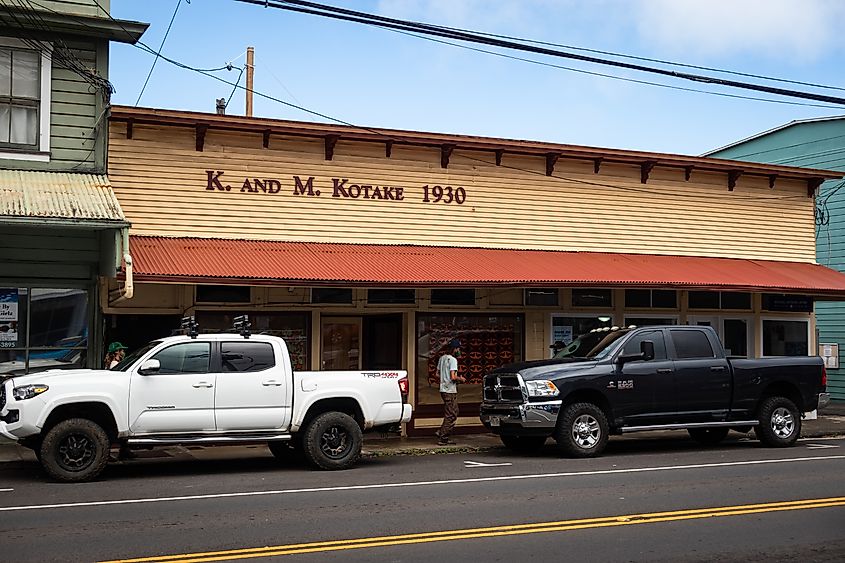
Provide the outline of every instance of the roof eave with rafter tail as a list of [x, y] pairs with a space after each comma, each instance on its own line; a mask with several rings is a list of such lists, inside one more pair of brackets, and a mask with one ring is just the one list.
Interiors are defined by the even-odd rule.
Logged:
[[452, 150], [488, 151], [495, 154], [497, 164], [501, 162], [502, 155], [510, 154], [545, 157], [547, 161], [547, 175], [551, 175], [556, 159], [561, 158], [592, 161], [597, 169], [604, 163], [619, 163], [640, 166], [642, 171], [642, 182], [646, 183], [650, 171], [656, 166], [685, 169], [687, 178], [693, 170], [726, 173], [729, 186], [741, 174], [767, 177], [772, 184], [776, 178], [806, 181], [809, 195], [825, 180], [843, 177], [843, 172], [672, 154], [571, 145], [532, 141], [341, 125], [225, 115], [165, 109], [113, 106], [110, 121], [127, 123], [127, 136], [131, 137], [132, 125], [141, 124], [194, 128], [197, 133], [197, 150], [202, 150], [201, 140], [209, 130], [261, 133], [266, 147], [270, 135], [299, 136], [325, 139], [329, 159], [329, 149], [339, 140], [381, 143], [386, 145], [386, 155], [394, 144], [437, 148], [443, 151], [442, 165], [447, 168]]

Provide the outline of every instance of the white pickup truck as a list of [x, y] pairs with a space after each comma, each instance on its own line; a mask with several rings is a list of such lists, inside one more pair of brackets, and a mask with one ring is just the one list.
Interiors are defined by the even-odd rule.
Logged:
[[169, 337], [157, 340], [130, 355], [111, 370], [55, 370], [5, 380], [0, 386], [0, 433], [34, 450], [45, 471], [55, 479], [68, 482], [92, 480], [107, 466], [111, 448], [171, 444], [221, 444], [266, 442], [274, 455], [280, 458], [300, 449], [311, 464], [322, 469], [346, 469], [360, 458], [363, 431], [389, 428], [410, 420], [413, 408], [407, 403], [408, 380], [406, 371], [347, 371], [293, 372], [285, 341], [275, 336], [224, 333]]

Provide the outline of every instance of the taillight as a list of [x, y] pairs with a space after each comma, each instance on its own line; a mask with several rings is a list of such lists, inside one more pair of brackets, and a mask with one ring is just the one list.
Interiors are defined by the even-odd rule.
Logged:
[[822, 375], [821, 384], [823, 391], [826, 390], [827, 377], [826, 368], [824, 364], [823, 363], [822, 370]]
[[403, 400], [405, 402], [409, 393], [409, 381], [407, 377], [405, 377], [398, 380], [398, 383]]

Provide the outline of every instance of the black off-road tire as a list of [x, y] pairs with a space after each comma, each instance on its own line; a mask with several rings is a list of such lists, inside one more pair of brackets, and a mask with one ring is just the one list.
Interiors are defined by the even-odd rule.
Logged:
[[770, 397], [763, 400], [758, 411], [758, 419], [760, 423], [754, 430], [756, 436], [762, 444], [771, 447], [788, 447], [794, 444], [799, 437], [802, 423], [801, 414], [795, 404], [790, 400], [784, 397]]
[[535, 453], [543, 447], [546, 441], [546, 436], [527, 436], [505, 435], [501, 435], [500, 438], [504, 446], [510, 450], [517, 453]]
[[692, 428], [687, 430], [692, 439], [701, 444], [710, 446], [715, 445], [723, 441], [727, 436], [729, 432], [729, 428], [725, 427], [718, 427], [714, 428]]
[[40, 451], [40, 462], [45, 471], [54, 479], [64, 482], [80, 482], [94, 480], [104, 469], [108, 461], [110, 445], [109, 439], [103, 428], [91, 420], [80, 418], [72, 418], [60, 422], [50, 429], [42, 441]]
[[565, 407], [560, 416], [554, 437], [562, 451], [569, 456], [579, 458], [594, 457], [600, 455], [605, 448], [609, 437], [609, 427], [605, 413], [597, 405], [590, 403], [574, 403]]
[[317, 416], [311, 421], [303, 433], [303, 450], [308, 461], [317, 468], [328, 470], [340, 470], [349, 468], [357, 462], [361, 454], [363, 439], [362, 431], [357, 422], [349, 415], [339, 412], [327, 412]]

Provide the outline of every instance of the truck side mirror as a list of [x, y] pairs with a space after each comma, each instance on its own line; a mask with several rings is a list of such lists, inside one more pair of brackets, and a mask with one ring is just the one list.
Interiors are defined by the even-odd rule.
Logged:
[[654, 342], [649, 340], [645, 340], [641, 342], [640, 348], [643, 355], [643, 360], [648, 361], [653, 360], [655, 357]]
[[628, 362], [641, 360], [644, 361], [648, 361], [654, 359], [655, 355], [654, 348], [654, 341], [645, 340], [640, 343], [640, 352], [631, 354], [623, 354], [618, 357], [618, 362], [623, 365]]
[[139, 369], [139, 374], [144, 375], [148, 375], [156, 373], [160, 370], [160, 361], [156, 359], [148, 359], [142, 363]]

